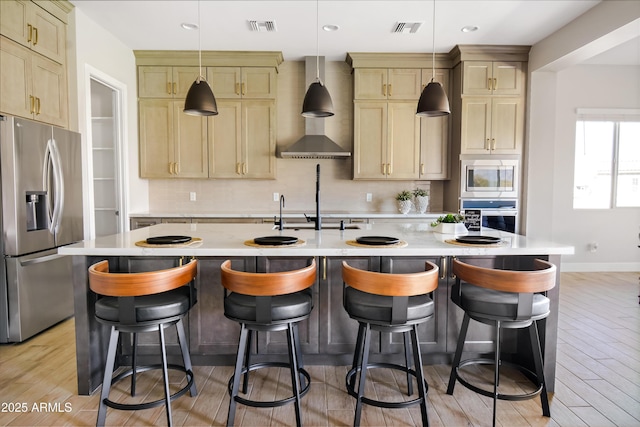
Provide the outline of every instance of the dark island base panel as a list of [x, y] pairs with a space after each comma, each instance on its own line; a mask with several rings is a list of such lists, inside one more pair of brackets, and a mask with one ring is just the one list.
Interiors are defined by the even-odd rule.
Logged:
[[[449, 364], [453, 357], [463, 312], [450, 301], [450, 289], [456, 280], [449, 274], [452, 257], [434, 257], [402, 256], [396, 257], [355, 256], [351, 257], [318, 257], [319, 279], [312, 289], [314, 293], [314, 309], [310, 318], [300, 324], [300, 335], [305, 365], [351, 365], [358, 323], [348, 317], [342, 306], [342, 291], [341, 264], [344, 259], [356, 267], [378, 271], [404, 273], [424, 269], [424, 262], [428, 260], [439, 266], [442, 272], [438, 287], [433, 294], [436, 310], [433, 319], [419, 327], [421, 350], [425, 364]], [[78, 391], [82, 395], [92, 394], [101, 384], [109, 330], [95, 320], [93, 308], [97, 296], [88, 288], [87, 267], [98, 261], [108, 258], [111, 271], [146, 271], [170, 267], [176, 263], [176, 257], [139, 256], [123, 257], [106, 257], [73, 255]], [[187, 324], [192, 361], [196, 365], [233, 365], [235, 358], [239, 329], [237, 324], [223, 317], [223, 289], [220, 283], [220, 264], [229, 257], [199, 257], [199, 273], [197, 278], [198, 302], [188, 315]], [[545, 361], [545, 373], [548, 391], [554, 392], [558, 317], [559, 267], [556, 287], [547, 293], [551, 301], [551, 314], [546, 320], [538, 323]], [[302, 267], [309, 261], [308, 257], [277, 257], [231, 257], [234, 268], [249, 271], [283, 271]], [[560, 255], [527, 255], [495, 256], [459, 256], [468, 263], [487, 267], [510, 268], [528, 268], [535, 258], [546, 259], [560, 267]], [[502, 347], [506, 359], [532, 367], [527, 330], [505, 330], [503, 334]], [[494, 348], [493, 331], [487, 326], [472, 321], [467, 339], [475, 343], [466, 345], [464, 357], [490, 354]], [[258, 361], [286, 355], [286, 339], [283, 333], [258, 333], [253, 359]], [[372, 338], [373, 359], [383, 361], [403, 359], [403, 343], [400, 335], [378, 334]], [[141, 364], [157, 360], [157, 334], [140, 334], [138, 352]], [[181, 361], [175, 329], [168, 328], [169, 360]], [[120, 349], [119, 364], [124, 365], [130, 364], [131, 344], [124, 333]]]

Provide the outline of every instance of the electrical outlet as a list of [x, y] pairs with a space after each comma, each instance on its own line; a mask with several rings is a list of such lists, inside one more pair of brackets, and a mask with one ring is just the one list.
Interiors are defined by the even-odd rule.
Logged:
[[196, 192], [190, 192], [190, 201], [196, 201]]
[[275, 192], [273, 194], [273, 201], [278, 202], [280, 197], [279, 193]]
[[371, 202], [372, 200], [372, 193], [366, 193], [366, 202]]

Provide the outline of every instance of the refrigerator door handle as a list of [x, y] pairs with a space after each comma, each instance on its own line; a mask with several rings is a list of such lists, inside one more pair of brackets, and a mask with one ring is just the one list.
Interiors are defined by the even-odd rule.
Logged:
[[67, 255], [62, 255], [55, 253], [57, 254], [53, 254], [40, 257], [26, 260], [22, 260], [20, 261], [20, 265], [24, 267], [31, 265], [38, 264], [55, 260], [61, 258], [65, 257]]
[[[62, 171], [62, 166], [58, 148], [54, 139], [48, 140], [45, 156], [45, 175], [43, 179], [45, 182], [45, 187], [48, 191], [53, 193], [53, 211], [50, 220], [49, 231], [54, 235], [59, 232], [60, 222], [64, 206], [64, 183]], [[46, 185], [49, 181], [49, 167], [51, 168], [53, 177], [53, 185]]]

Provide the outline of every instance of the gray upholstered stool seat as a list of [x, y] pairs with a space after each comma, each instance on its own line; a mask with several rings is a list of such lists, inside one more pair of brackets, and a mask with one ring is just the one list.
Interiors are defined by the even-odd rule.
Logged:
[[[191, 299], [195, 296], [190, 291], [189, 287], [183, 287], [177, 289], [157, 294], [142, 296], [136, 298], [134, 302], [136, 317], [136, 322], [145, 322], [185, 315], [191, 307], [192, 303]], [[105, 297], [98, 300], [95, 305], [95, 316], [105, 321], [119, 322], [119, 317], [120, 309], [117, 297]]]
[[[270, 297], [270, 310], [271, 322], [286, 322], [309, 315], [313, 306], [312, 294], [306, 290], [298, 292], [284, 295], [279, 295]], [[256, 297], [237, 293], [231, 293], [224, 299], [224, 308], [225, 316], [236, 321], [252, 323], [257, 321], [257, 302]]]
[[[393, 296], [376, 295], [358, 290], [351, 287], [344, 288], [344, 304], [346, 310], [353, 319], [367, 321], [374, 324], [381, 324], [388, 325], [393, 323], [392, 318], [393, 300]], [[406, 320], [402, 323], [408, 324], [427, 319], [434, 314], [434, 305], [433, 301], [427, 294], [408, 297], [407, 312]]]

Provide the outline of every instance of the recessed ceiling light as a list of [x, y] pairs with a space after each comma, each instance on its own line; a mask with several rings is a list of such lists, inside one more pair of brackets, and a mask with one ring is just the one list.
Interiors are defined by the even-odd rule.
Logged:
[[183, 29], [188, 30], [193, 30], [198, 29], [198, 24], [192, 23], [182, 23], [181, 26]]
[[467, 33], [474, 32], [478, 30], [478, 27], [476, 26], [471, 25], [469, 26], [465, 26], [461, 28], [461, 31], [465, 33]]
[[338, 25], [328, 24], [322, 27], [324, 31], [331, 32], [333, 32], [339, 30], [339, 26]]

